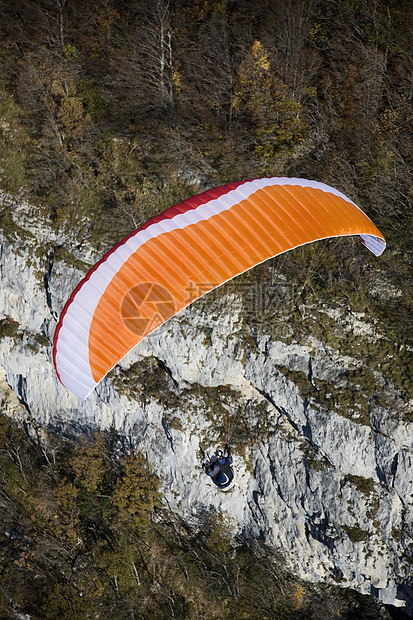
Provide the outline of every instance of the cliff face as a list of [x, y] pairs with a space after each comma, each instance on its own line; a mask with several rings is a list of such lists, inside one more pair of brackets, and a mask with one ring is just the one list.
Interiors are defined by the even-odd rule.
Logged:
[[[326, 327], [297, 342], [290, 333], [277, 340], [265, 329], [249, 331], [245, 324], [242, 299], [231, 293], [190, 307], [150, 336], [115, 369], [83, 403], [59, 384], [53, 367], [51, 341], [63, 305], [87, 268], [98, 258], [91, 248], [83, 247], [67, 232], [52, 232], [29, 205], [0, 193], [1, 208], [6, 210], [11, 224], [2, 236], [0, 264], [0, 396], [5, 413], [68, 434], [84, 428], [115, 428], [144, 453], [162, 480], [165, 502], [193, 525], [204, 510], [225, 511], [232, 517], [235, 531], [257, 538], [281, 550], [288, 564], [301, 578], [335, 583], [374, 595], [385, 603], [402, 606], [413, 616], [413, 592], [411, 585], [411, 541], [413, 493], [411, 401], [380, 372], [379, 363], [374, 369], [363, 367], [355, 351], [385, 337], [377, 323], [363, 313], [353, 314], [349, 308], [333, 309], [323, 305], [308, 320]], [[225, 429], [234, 423], [239, 412], [239, 423], [234, 439], [235, 483], [227, 493], [219, 492], [200, 469], [199, 445], [211, 450], [225, 438]], [[332, 324], [349, 338], [354, 350], [337, 351], [331, 337]], [[399, 291], [388, 289], [386, 295], [398, 296]], [[381, 398], [372, 398], [378, 389]]]

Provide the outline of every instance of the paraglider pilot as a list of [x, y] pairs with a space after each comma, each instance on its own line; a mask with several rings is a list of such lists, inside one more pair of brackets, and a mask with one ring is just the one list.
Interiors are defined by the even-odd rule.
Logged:
[[227, 488], [233, 480], [234, 474], [231, 465], [233, 461], [229, 447], [227, 447], [227, 457], [222, 450], [216, 450], [215, 454], [206, 461], [203, 465], [206, 474], [211, 477], [212, 480], [217, 487], [221, 489]]

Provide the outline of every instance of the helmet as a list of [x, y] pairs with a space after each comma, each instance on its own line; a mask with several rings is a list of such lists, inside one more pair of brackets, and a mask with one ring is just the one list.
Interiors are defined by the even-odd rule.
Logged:
[[215, 453], [215, 455], [216, 455], [218, 459], [220, 459], [224, 458], [224, 454], [222, 450], [221, 449], [217, 449]]

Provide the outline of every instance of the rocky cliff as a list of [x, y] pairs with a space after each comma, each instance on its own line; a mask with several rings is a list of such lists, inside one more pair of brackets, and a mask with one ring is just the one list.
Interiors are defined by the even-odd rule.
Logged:
[[[306, 336], [295, 337], [288, 328], [275, 332], [270, 325], [252, 326], [245, 321], [244, 300], [234, 292], [223, 292], [194, 304], [151, 335], [116, 368], [83, 403], [60, 385], [53, 368], [51, 344], [58, 316], [75, 285], [99, 256], [67, 230], [53, 230], [29, 204], [0, 192], [0, 207], [9, 222], [2, 232], [0, 266], [0, 394], [3, 411], [38, 426], [69, 434], [88, 428], [115, 428], [144, 453], [163, 481], [164, 501], [195, 527], [201, 514], [211, 509], [231, 515], [235, 532], [258, 539], [278, 548], [293, 571], [307, 580], [334, 583], [373, 595], [385, 603], [404, 607], [413, 616], [412, 543], [413, 472], [412, 467], [412, 400], [382, 370], [387, 360], [383, 359], [370, 366], [363, 364], [359, 350], [387, 340], [378, 322], [364, 312], [321, 304], [316, 309], [306, 308], [308, 322], [315, 325]], [[226, 494], [218, 491], [204, 475], [199, 464], [200, 444], [211, 450], [225, 438], [225, 431], [239, 418], [233, 446], [236, 482]], [[371, 294], [397, 296], [401, 292], [383, 283]], [[389, 362], [404, 353], [397, 343], [390, 342], [387, 355]], [[335, 337], [339, 332], [347, 347], [337, 347]]]

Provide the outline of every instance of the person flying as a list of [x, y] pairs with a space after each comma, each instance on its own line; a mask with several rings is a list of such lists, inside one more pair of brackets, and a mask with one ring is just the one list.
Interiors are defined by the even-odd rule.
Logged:
[[227, 448], [227, 456], [225, 456], [223, 451], [219, 449], [203, 464], [204, 469], [206, 474], [211, 477], [212, 481], [218, 488], [225, 489], [230, 485], [234, 477], [234, 472], [231, 466], [233, 461], [229, 448]]

